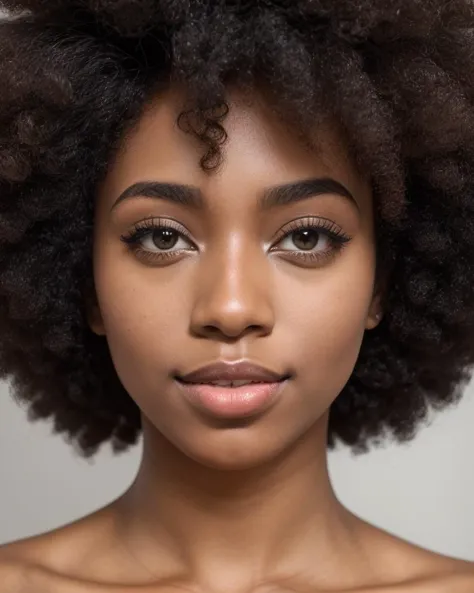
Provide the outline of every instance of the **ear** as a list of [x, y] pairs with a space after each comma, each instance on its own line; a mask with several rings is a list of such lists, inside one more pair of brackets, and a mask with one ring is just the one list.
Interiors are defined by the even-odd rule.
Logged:
[[374, 294], [369, 310], [366, 322], [366, 329], [369, 330], [373, 329], [378, 326], [381, 321], [383, 317], [383, 313], [381, 303], [381, 294], [378, 292]]
[[391, 259], [384, 258], [382, 261], [378, 260], [376, 265], [375, 278], [372, 301], [368, 313], [366, 324], [366, 329], [369, 330], [376, 328], [380, 323], [384, 316], [384, 297], [387, 295], [390, 288], [390, 282], [395, 261], [392, 254]]
[[95, 292], [95, 290], [91, 291], [88, 291], [88, 295], [85, 297], [86, 309], [86, 316], [88, 325], [92, 332], [99, 336], [103, 336], [106, 334], [101, 312], [100, 309]]
[[105, 336], [105, 328], [103, 322], [102, 316], [98, 305], [94, 305], [89, 311], [87, 317], [89, 326], [92, 332], [99, 336]]

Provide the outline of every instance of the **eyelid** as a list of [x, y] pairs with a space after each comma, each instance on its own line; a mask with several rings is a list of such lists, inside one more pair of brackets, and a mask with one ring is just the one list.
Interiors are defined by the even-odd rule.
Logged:
[[[273, 240], [272, 243], [278, 242], [292, 232], [307, 228], [315, 228], [332, 235], [336, 235], [349, 240], [351, 237], [345, 233], [341, 227], [331, 219], [319, 216], [306, 216], [291, 221], [280, 228]], [[196, 246], [196, 242], [192, 237], [191, 232], [181, 223], [174, 219], [169, 217], [165, 218], [159, 217], [149, 216], [135, 223], [130, 230], [121, 237], [124, 242], [129, 242], [130, 237], [139, 234], [145, 235], [152, 232], [158, 228], [170, 228], [176, 230]]]
[[314, 229], [331, 236], [336, 236], [342, 240], [347, 240], [348, 242], [351, 238], [340, 226], [332, 220], [325, 217], [317, 216], [306, 216], [289, 222], [280, 229], [274, 239], [272, 244], [274, 245], [293, 232], [304, 229]]
[[167, 228], [175, 230], [187, 239], [191, 243], [196, 247], [196, 244], [190, 232], [183, 224], [172, 218], [167, 217], [167, 218], [149, 216], [134, 224], [130, 230], [120, 237], [126, 243], [132, 242], [132, 238], [136, 238], [137, 234], [143, 237], [151, 233], [158, 228]]
[[[269, 246], [271, 251], [278, 251], [278, 245], [282, 240], [287, 238], [293, 233], [302, 230], [313, 230], [327, 236], [333, 245], [342, 247], [346, 244], [351, 241], [352, 237], [345, 233], [341, 227], [334, 221], [325, 217], [305, 216], [291, 221], [280, 228], [272, 242]], [[200, 250], [196, 243], [193, 239], [191, 234], [185, 226], [173, 218], [163, 218], [150, 216], [134, 224], [133, 228], [126, 234], [121, 236], [121, 240], [135, 251], [139, 252], [150, 253], [146, 248], [141, 247], [141, 243], [143, 239], [149, 237], [156, 229], [171, 229], [175, 231], [190, 244], [190, 250]], [[171, 253], [176, 253], [189, 250], [182, 249], [177, 252], [168, 252]]]

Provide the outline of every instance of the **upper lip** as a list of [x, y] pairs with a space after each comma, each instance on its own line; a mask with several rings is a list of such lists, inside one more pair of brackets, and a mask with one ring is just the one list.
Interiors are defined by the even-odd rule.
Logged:
[[247, 361], [235, 362], [228, 362], [220, 361], [200, 368], [187, 374], [178, 376], [178, 379], [184, 382], [195, 383], [208, 383], [218, 381], [241, 381], [245, 380], [249, 381], [273, 383], [288, 378], [288, 374], [283, 374], [275, 372], [264, 367]]

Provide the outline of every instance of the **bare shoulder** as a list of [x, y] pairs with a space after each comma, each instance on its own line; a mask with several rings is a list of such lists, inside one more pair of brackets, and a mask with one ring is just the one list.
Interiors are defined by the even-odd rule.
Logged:
[[100, 527], [105, 527], [106, 508], [98, 512], [48, 532], [0, 546], [0, 593], [49, 593], [50, 589], [47, 587], [52, 575], [67, 574], [70, 567], [75, 565], [78, 559], [85, 558], [87, 554], [94, 550], [94, 543], [101, 545]]
[[25, 586], [25, 567], [21, 565], [21, 563], [17, 561], [16, 562], [11, 559], [6, 558], [1, 552], [0, 555], [0, 576], [1, 590], [10, 593], [22, 593], [26, 591]]
[[79, 543], [77, 535], [81, 530], [81, 525], [87, 521], [87, 517], [83, 520], [60, 527], [38, 535], [26, 538], [7, 544], [0, 546], [0, 564], [4, 570], [12, 570], [12, 567], [24, 566], [42, 566], [46, 568], [52, 568], [61, 563], [62, 559], [68, 555]]
[[454, 558], [433, 552], [413, 545], [412, 550], [412, 558], [418, 563], [419, 571], [413, 571], [413, 577], [400, 590], [396, 589], [393, 593], [474, 593], [474, 563], [464, 560]]
[[[380, 581], [388, 584], [380, 589], [380, 593], [474, 593], [474, 562], [453, 557], [427, 549], [394, 534], [379, 528], [362, 520], [364, 534], [371, 545], [367, 548], [368, 555], [378, 568]], [[379, 593], [378, 589], [373, 593]]]
[[17, 542], [0, 547], [0, 581], [1, 585], [0, 590], [1, 593], [27, 593], [35, 589], [40, 593], [39, 587], [36, 587], [36, 575], [41, 566], [39, 550], [33, 553], [34, 547], [30, 539], [23, 542]]
[[[443, 557], [434, 559], [432, 571], [421, 576], [421, 575], [393, 590], [393, 593], [474, 593], [474, 564], [466, 561]], [[392, 589], [391, 591], [386, 593], [392, 593]]]
[[[373, 591], [373, 593], [474, 593], [474, 563], [443, 556], [425, 550], [424, 558], [418, 557], [419, 567], [415, 568], [416, 564], [408, 568], [403, 576], [399, 576], [389, 581], [391, 583]], [[356, 593], [367, 593], [361, 590]], [[417, 549], [414, 555], [418, 555]], [[412, 555], [410, 561], [414, 559]]]
[[29, 593], [34, 590], [37, 593], [42, 593], [46, 590], [43, 586], [44, 582], [43, 573], [51, 568], [49, 560], [52, 549], [48, 533], [7, 544], [0, 547], [0, 593]]

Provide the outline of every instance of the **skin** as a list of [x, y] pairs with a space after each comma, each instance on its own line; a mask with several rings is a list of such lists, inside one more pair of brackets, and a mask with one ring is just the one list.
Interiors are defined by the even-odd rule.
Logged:
[[[143, 412], [144, 452], [138, 475], [128, 491], [107, 507], [64, 528], [2, 548], [0, 571], [11, 592], [36, 590], [66, 593], [144, 592], [243, 593], [311, 592], [462, 593], [474, 590], [474, 570], [471, 564], [429, 552], [369, 525], [343, 507], [334, 494], [328, 473], [326, 447], [328, 410], [352, 373], [364, 334], [377, 326], [380, 300], [375, 285], [375, 256], [372, 195], [369, 181], [348, 158], [342, 135], [331, 125], [317, 131], [319, 151], [311, 151], [277, 121], [257, 94], [250, 106], [235, 92], [231, 92], [224, 163], [216, 173], [205, 174], [198, 165], [204, 147], [175, 126], [183, 98], [175, 89], [153, 101], [133, 134], [126, 139], [97, 194], [94, 251], [96, 306], [90, 310], [90, 329], [107, 339], [120, 380]], [[183, 398], [172, 377], [176, 372], [186, 373], [213, 361], [246, 359], [292, 376], [280, 398], [265, 413], [246, 422], [224, 424], [199, 414]], [[148, 217], [174, 221], [174, 228], [187, 229], [189, 237], [179, 241], [167, 259], [151, 259], [150, 250], [158, 251], [150, 237], [142, 240], [145, 256], [120, 240]], [[348, 190], [354, 199], [328, 192], [262, 211], [259, 200], [268, 188], [314, 178], [332, 178]], [[203, 204], [197, 208], [143, 195], [116, 202], [125, 189], [140, 181], [175, 182], [200, 189]], [[316, 260], [302, 259], [299, 239], [287, 234], [297, 219], [316, 224], [329, 219], [350, 240], [338, 251], [322, 232], [313, 250], [325, 254]]]

